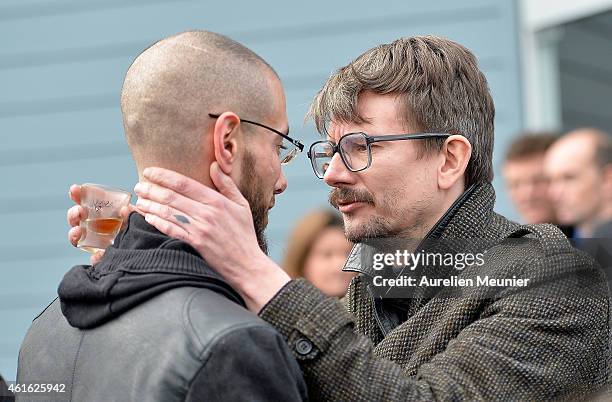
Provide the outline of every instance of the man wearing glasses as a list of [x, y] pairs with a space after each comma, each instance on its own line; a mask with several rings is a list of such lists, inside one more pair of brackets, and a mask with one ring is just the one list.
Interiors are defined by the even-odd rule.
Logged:
[[[314, 99], [309, 113], [326, 139], [311, 145], [308, 154], [316, 176], [331, 186], [330, 202], [342, 212], [347, 238], [357, 244], [343, 269], [360, 273], [351, 283], [344, 305], [324, 295], [304, 280], [292, 280], [258, 248], [247, 202], [229, 176], [213, 162], [210, 176], [219, 193], [166, 169], [149, 168], [137, 188], [138, 202], [148, 221], [164, 233], [190, 243], [240, 292], [248, 307], [282, 333], [302, 368], [312, 398], [333, 401], [476, 400], [550, 400], [593, 392], [606, 384], [609, 360], [609, 300], [604, 275], [594, 265], [593, 260], [571, 248], [563, 234], [551, 225], [518, 225], [493, 212], [492, 164], [494, 107], [485, 78], [470, 51], [455, 42], [435, 37], [412, 37], [372, 48], [332, 75]], [[411, 244], [432, 244], [456, 257], [466, 248], [478, 247], [484, 264], [471, 263], [452, 275], [458, 280], [523, 280], [513, 285], [444, 285], [396, 289], [390, 298], [376, 286], [377, 271], [367, 252], [371, 240], [392, 238]], [[431, 274], [429, 264], [414, 271], [422, 276]]]
[[[17, 383], [57, 384], [57, 390], [18, 395], [23, 400], [136, 401], [288, 401], [307, 399], [306, 387], [300, 369], [281, 335], [269, 325], [248, 311], [241, 296], [188, 244], [160, 233], [137, 212], [132, 212], [122, 231], [95, 266], [76, 266], [66, 274], [58, 289], [59, 297], [34, 320], [20, 350]], [[249, 222], [254, 233], [253, 242], [265, 251], [264, 229], [276, 196], [285, 190], [287, 183], [280, 166], [304, 146], [289, 137], [283, 88], [275, 72], [256, 54], [229, 38], [205, 31], [191, 31], [159, 41], [138, 56], [126, 74], [121, 96], [121, 107], [126, 138], [141, 178], [143, 170], [149, 166], [161, 166], [180, 172], [203, 185], [212, 186], [209, 171], [211, 162], [234, 178], [250, 205]], [[83, 209], [78, 209], [76, 221], [85, 218]]]

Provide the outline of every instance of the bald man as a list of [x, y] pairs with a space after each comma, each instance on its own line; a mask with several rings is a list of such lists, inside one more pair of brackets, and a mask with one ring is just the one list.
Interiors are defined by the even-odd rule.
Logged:
[[612, 136], [602, 131], [590, 128], [583, 128], [568, 133], [555, 142], [547, 152], [545, 163], [545, 171], [550, 181], [549, 188], [550, 199], [554, 206], [559, 223], [565, 225], [571, 225], [575, 226], [574, 238], [602, 237], [603, 231], [612, 231], [607, 229], [612, 223]]
[[[188, 244], [160, 233], [138, 212], [132, 212], [123, 231], [97, 265], [72, 267], [59, 285], [58, 296], [34, 321], [19, 351], [18, 383], [53, 384], [52, 390], [39, 388], [37, 393], [19, 395], [21, 400], [128, 401], [265, 401], [306, 400], [306, 389], [300, 369], [281, 335], [269, 325], [248, 311], [241, 296]], [[288, 162], [297, 152], [299, 143], [289, 137], [284, 93], [280, 80], [272, 68], [253, 52], [231, 39], [210, 32], [191, 31], [159, 41], [138, 56], [126, 74], [121, 96], [121, 107], [126, 138], [141, 180], [146, 167], [158, 166], [184, 173], [192, 180], [213, 188], [215, 176], [223, 172], [235, 180], [251, 206], [252, 218], [250, 236], [265, 250], [264, 230], [275, 196], [283, 192], [287, 184], [278, 162]], [[186, 220], [179, 210], [168, 211], [172, 219]], [[85, 209], [79, 208], [76, 218], [85, 218]]]

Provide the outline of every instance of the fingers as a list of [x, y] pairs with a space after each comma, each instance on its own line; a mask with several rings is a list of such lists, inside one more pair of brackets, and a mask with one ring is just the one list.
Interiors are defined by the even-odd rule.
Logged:
[[130, 213], [135, 211], [138, 212], [137, 208], [132, 205], [133, 204], [128, 204], [128, 205], [121, 208], [120, 211], [120, 216], [122, 220], [122, 225], [121, 229], [123, 230], [128, 220]]
[[129, 203], [127, 207], [122, 207], [127, 210], [125, 211], [124, 211], [126, 218], [130, 213], [135, 212], [139, 212], [138, 207], [137, 209], [134, 205], [130, 204]]
[[174, 191], [179, 194], [191, 199], [205, 204], [215, 200], [220, 200], [221, 197], [219, 193], [197, 181], [170, 170], [156, 167], [145, 168], [143, 173], [144, 178], [150, 182]]
[[74, 227], [79, 225], [81, 221], [87, 218], [87, 210], [79, 205], [75, 205], [68, 209], [67, 214], [67, 221], [70, 227]]
[[210, 175], [213, 182], [218, 191], [232, 201], [237, 203], [241, 205], [248, 205], [248, 203], [239, 190], [234, 181], [230, 176], [224, 173], [217, 162], [213, 162], [210, 167]]
[[161, 232], [169, 236], [186, 242], [190, 242], [190, 233], [184, 229], [179, 225], [177, 221], [169, 221], [152, 214], [145, 214], [145, 220], [156, 228]]
[[74, 184], [70, 186], [69, 191], [70, 198], [77, 204], [80, 204], [81, 196], [81, 189], [80, 185]]
[[[171, 207], [177, 210], [181, 211], [185, 214], [197, 217], [207, 205], [198, 201], [184, 196], [170, 189], [151, 183], [137, 183], [134, 189], [139, 198], [136, 203], [136, 207], [142, 210], [144, 205], [151, 205], [144, 202], [151, 201], [155, 203]], [[165, 210], [151, 211], [151, 212], [159, 215], [164, 218], [169, 217]], [[222, 200], [211, 202], [215, 204], [224, 202]]]
[[102, 258], [104, 254], [104, 251], [99, 251], [91, 255], [90, 260], [91, 265], [96, 265]]
[[161, 204], [145, 199], [138, 199], [137, 205], [141, 212], [147, 215], [154, 215], [164, 220], [173, 222], [188, 232], [188, 226], [195, 222], [194, 218], [182, 211], [176, 209], [171, 206]]
[[83, 232], [80, 226], [76, 226], [71, 228], [68, 233], [68, 237], [71, 244], [75, 247], [77, 246], [78, 242], [81, 238]]

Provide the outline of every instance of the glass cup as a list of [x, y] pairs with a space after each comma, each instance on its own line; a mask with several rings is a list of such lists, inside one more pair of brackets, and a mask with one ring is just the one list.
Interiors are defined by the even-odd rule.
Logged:
[[85, 208], [86, 218], [80, 221], [82, 234], [77, 246], [83, 250], [92, 253], [104, 250], [112, 244], [122, 225], [122, 218], [120, 214], [121, 208], [129, 204], [131, 197], [131, 193], [123, 190], [103, 185], [88, 183], [81, 185], [81, 205]]

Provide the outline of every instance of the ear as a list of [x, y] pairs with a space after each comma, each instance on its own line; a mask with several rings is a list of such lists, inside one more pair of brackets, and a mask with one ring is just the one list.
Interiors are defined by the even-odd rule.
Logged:
[[214, 156], [221, 169], [225, 174], [230, 175], [238, 159], [238, 138], [241, 134], [239, 127], [240, 123], [239, 117], [234, 112], [226, 112], [217, 117], [213, 130], [213, 142]]
[[471, 156], [471, 145], [465, 137], [460, 135], [452, 135], [446, 139], [442, 148], [441, 153], [442, 160], [438, 170], [438, 185], [440, 189], [447, 190], [454, 186], [458, 181], [462, 180]]

